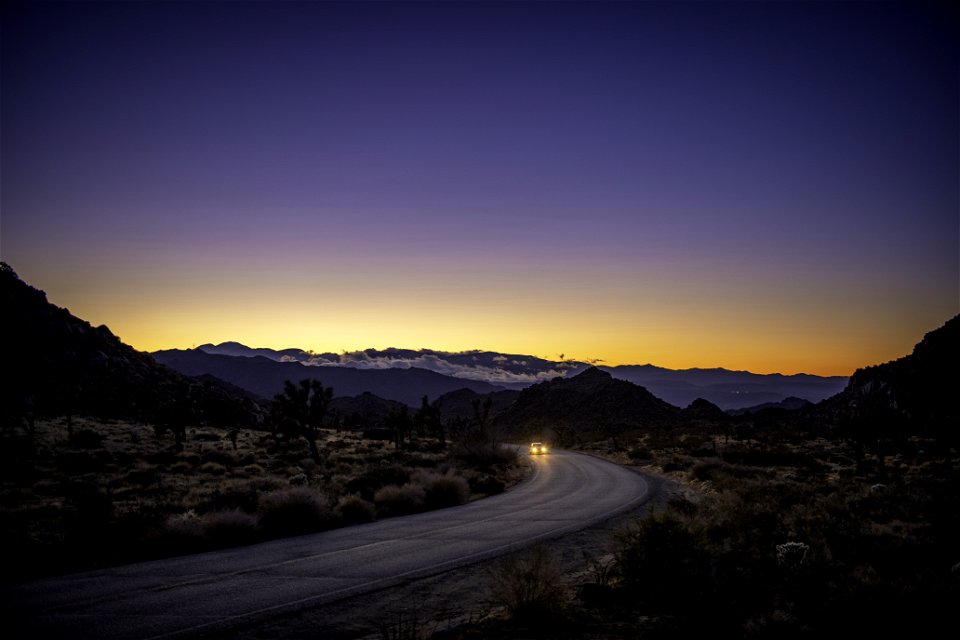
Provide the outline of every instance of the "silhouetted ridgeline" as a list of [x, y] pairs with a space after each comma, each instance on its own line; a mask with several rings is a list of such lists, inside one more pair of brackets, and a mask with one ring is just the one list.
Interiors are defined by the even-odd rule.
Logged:
[[106, 326], [95, 327], [47, 301], [45, 293], [23, 282], [8, 264], [3, 263], [0, 269], [0, 300], [3, 308], [2, 363], [5, 383], [2, 387], [3, 422], [31, 415], [80, 415], [147, 420], [157, 418], [239, 425], [254, 423], [260, 408], [253, 400], [213, 379], [191, 379], [157, 363], [149, 356], [121, 342]]
[[[279, 350], [264, 348], [251, 348], [236, 342], [205, 344], [196, 349], [210, 354], [249, 358], [260, 356], [279, 362], [297, 362], [325, 370], [330, 368], [375, 369], [423, 369], [468, 381], [482, 381], [509, 389], [517, 390], [559, 377], [570, 377], [590, 368], [590, 364], [573, 360], [551, 361], [533, 356], [485, 351], [448, 352], [426, 349], [372, 349], [341, 353], [314, 353], [294, 348]], [[686, 406], [698, 398], [703, 398], [725, 410], [756, 406], [763, 403], [776, 403], [794, 396], [813, 402], [818, 402], [841, 391], [848, 379], [840, 376], [824, 377], [806, 374], [757, 374], [745, 371], [733, 371], [721, 368], [673, 370], [646, 364], [642, 365], [598, 366], [615, 377], [642, 386], [659, 398], [677, 406]]]
[[856, 422], [867, 423], [881, 429], [901, 429], [909, 427], [911, 432], [956, 438], [957, 427], [960, 422], [960, 376], [957, 369], [960, 364], [960, 316], [955, 316], [939, 328], [927, 334], [915, 347], [911, 354], [890, 362], [857, 370], [843, 392], [817, 405], [810, 413], [821, 419], [840, 425]]
[[334, 388], [335, 397], [354, 396], [368, 392], [385, 399], [404, 403], [412, 407], [418, 407], [423, 396], [427, 395], [431, 400], [445, 393], [465, 388], [481, 393], [499, 390], [500, 387], [481, 381], [461, 379], [418, 368], [390, 369], [357, 369], [346, 367], [306, 366], [296, 362], [281, 362], [261, 356], [245, 357], [210, 354], [199, 349], [189, 350], [169, 350], [156, 352], [152, 355], [159, 362], [184, 374], [193, 376], [209, 374], [243, 388], [264, 398], [271, 398], [283, 390], [284, 381], [289, 380], [296, 382], [308, 378], [321, 380], [325, 386]]
[[538, 384], [523, 390], [513, 403], [496, 418], [496, 423], [519, 433], [539, 430], [554, 433], [559, 446], [568, 446], [579, 440], [600, 437], [615, 437], [626, 431], [649, 427], [671, 426], [677, 424], [681, 414], [681, 410], [657, 398], [644, 388], [629, 382], [613, 378], [610, 374], [595, 368], [590, 368], [571, 378], [560, 378]]

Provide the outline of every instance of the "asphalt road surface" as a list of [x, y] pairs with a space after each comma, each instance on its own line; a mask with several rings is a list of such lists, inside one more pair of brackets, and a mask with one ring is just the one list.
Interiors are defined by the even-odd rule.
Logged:
[[19, 637], [107, 638], [161, 638], [194, 637], [372, 591], [481, 560], [594, 524], [637, 505], [645, 499], [649, 487], [641, 476], [595, 457], [558, 450], [544, 456], [535, 456], [533, 476], [506, 493], [458, 507], [244, 547], [20, 583], [3, 596], [14, 612], [13, 628]]

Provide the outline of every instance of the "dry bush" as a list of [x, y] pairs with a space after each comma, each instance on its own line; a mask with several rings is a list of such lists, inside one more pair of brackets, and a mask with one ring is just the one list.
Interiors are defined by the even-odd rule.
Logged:
[[128, 472], [124, 475], [124, 481], [128, 484], [146, 487], [160, 484], [160, 475], [157, 469], [145, 466], [133, 469]]
[[201, 457], [202, 461], [206, 463], [216, 463], [227, 467], [234, 466], [237, 462], [235, 457], [232, 452], [214, 449], [203, 453]]
[[189, 474], [193, 473], [194, 469], [193, 465], [187, 462], [181, 461], [175, 463], [169, 467], [168, 472], [174, 474]]
[[363, 499], [358, 495], [355, 494], [343, 497], [338, 501], [337, 509], [340, 514], [344, 524], [358, 524], [372, 521], [375, 516], [375, 508], [373, 503]]
[[297, 535], [329, 529], [338, 526], [339, 520], [337, 513], [331, 509], [320, 493], [309, 487], [292, 487], [267, 493], [260, 496], [258, 510], [260, 517], [260, 525], [266, 535], [275, 536]]
[[159, 531], [154, 534], [153, 541], [161, 553], [168, 554], [182, 554], [195, 552], [203, 548], [204, 532], [200, 520], [192, 510], [185, 513], [169, 516], [164, 522]]
[[413, 513], [421, 510], [425, 499], [425, 489], [419, 484], [407, 483], [401, 486], [391, 485], [380, 488], [374, 495], [374, 502], [377, 508], [378, 515], [385, 516], [393, 516]]
[[207, 541], [214, 546], [233, 546], [247, 544], [255, 540], [256, 534], [257, 521], [255, 517], [238, 509], [232, 509], [207, 513], [200, 517], [200, 526]]
[[702, 460], [695, 463], [693, 467], [690, 471], [690, 474], [693, 479], [704, 481], [713, 479], [715, 475], [719, 472], [725, 471], [729, 465], [721, 460], [714, 458]]
[[492, 600], [505, 607], [508, 613], [515, 619], [529, 619], [554, 618], [561, 612], [568, 598], [568, 593], [562, 582], [562, 570], [552, 555], [542, 547], [538, 546], [531, 549], [508, 556], [492, 568], [489, 573]]
[[225, 466], [216, 462], [205, 462], [200, 468], [201, 472], [213, 475], [224, 475], [227, 470]]
[[467, 481], [462, 477], [449, 472], [444, 474], [422, 471], [418, 471], [413, 476], [411, 482], [422, 486], [424, 491], [424, 508], [433, 509], [459, 505], [465, 503], [470, 497], [470, 487]]

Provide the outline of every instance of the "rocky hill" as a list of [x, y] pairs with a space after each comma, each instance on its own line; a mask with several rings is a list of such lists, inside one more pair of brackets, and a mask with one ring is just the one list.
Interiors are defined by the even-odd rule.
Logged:
[[45, 293], [23, 282], [5, 262], [0, 268], [0, 303], [3, 309], [0, 342], [4, 383], [1, 388], [4, 424], [34, 415], [87, 415], [150, 421], [160, 416], [167, 420], [173, 412], [187, 419], [222, 424], [253, 424], [260, 410], [255, 401], [212, 379], [191, 379], [157, 363], [153, 358], [126, 345], [105, 326], [96, 327], [49, 302]]
[[960, 361], [960, 316], [955, 316], [939, 328], [927, 334], [915, 347], [911, 354], [890, 362], [857, 370], [843, 391], [814, 408], [815, 415], [838, 424], [857, 422], [871, 423], [881, 427], [909, 426], [912, 431], [934, 434], [953, 434], [960, 421], [960, 376], [957, 368]]
[[509, 407], [496, 418], [496, 423], [505, 429], [519, 433], [552, 433], [562, 447], [579, 438], [589, 434], [615, 437], [622, 432], [632, 429], [673, 425], [680, 419], [681, 410], [657, 398], [644, 388], [629, 382], [613, 378], [608, 372], [592, 367], [571, 378], [560, 378], [538, 384], [523, 390]]

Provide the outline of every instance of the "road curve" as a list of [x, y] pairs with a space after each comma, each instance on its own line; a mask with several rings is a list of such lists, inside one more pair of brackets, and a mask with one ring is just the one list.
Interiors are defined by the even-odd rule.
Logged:
[[649, 489], [642, 476], [600, 459], [571, 452], [559, 451], [533, 458], [534, 474], [508, 493], [457, 507], [249, 546], [44, 579], [16, 585], [3, 596], [15, 612], [14, 626], [21, 637], [108, 638], [165, 638], [190, 637], [368, 592], [487, 558], [594, 524], [643, 502]]

